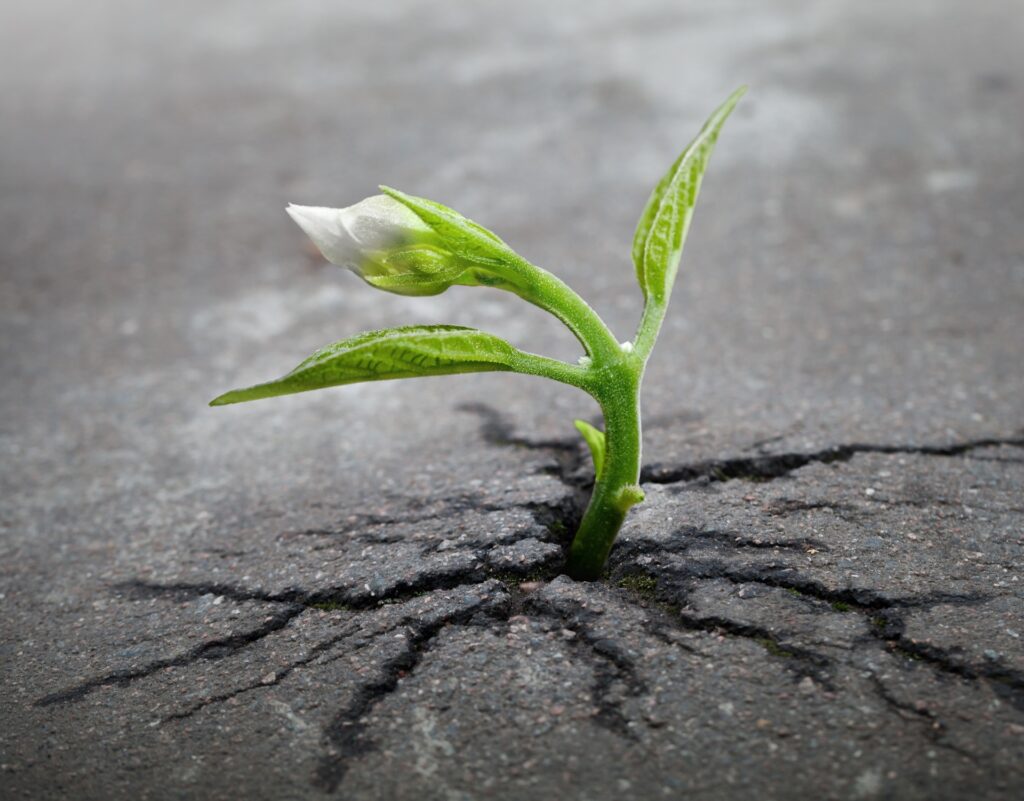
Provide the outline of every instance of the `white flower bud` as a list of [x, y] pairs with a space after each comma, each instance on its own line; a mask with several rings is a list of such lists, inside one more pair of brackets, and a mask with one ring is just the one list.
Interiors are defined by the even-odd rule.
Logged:
[[376, 195], [344, 209], [288, 205], [287, 212], [310, 238], [328, 261], [351, 270], [375, 287], [400, 294], [420, 295], [433, 294], [442, 291], [455, 282], [466, 267], [446, 251], [430, 227], [413, 211], [401, 203], [386, 195]]

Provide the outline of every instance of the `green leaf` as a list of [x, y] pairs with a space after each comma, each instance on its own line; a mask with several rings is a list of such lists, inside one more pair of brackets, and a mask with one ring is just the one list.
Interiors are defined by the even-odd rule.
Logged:
[[575, 426], [583, 437], [589, 447], [595, 467], [595, 478], [600, 479], [602, 473], [606, 446], [604, 433], [585, 421], [578, 419], [574, 421]]
[[435, 326], [412, 326], [364, 333], [328, 346], [316, 352], [285, 376], [277, 380], [244, 389], [230, 391], [213, 400], [210, 405], [217, 406], [359, 382], [473, 372], [514, 370], [526, 355], [496, 336], [471, 328], [439, 325]]
[[722, 125], [746, 91], [746, 87], [740, 87], [711, 115], [699, 134], [682, 153], [654, 189], [641, 215], [634, 238], [632, 253], [639, 283], [646, 299], [665, 304], [670, 294], [678, 268], [686, 235], [698, 195], [702, 179]]

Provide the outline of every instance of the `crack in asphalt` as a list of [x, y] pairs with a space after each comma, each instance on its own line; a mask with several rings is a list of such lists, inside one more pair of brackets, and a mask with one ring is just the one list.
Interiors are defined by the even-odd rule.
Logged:
[[[524, 577], [528, 573], [536, 574], [536, 566], [531, 564], [518, 570], [457, 569], [448, 574], [433, 574], [419, 581], [399, 583], [390, 592], [380, 595], [365, 592], [353, 594], [349, 586], [315, 591], [291, 589], [276, 593], [254, 590], [223, 583], [186, 583], [158, 584], [137, 580], [116, 586], [137, 597], [196, 598], [208, 595], [222, 596], [238, 602], [258, 601], [282, 606], [281, 610], [272, 615], [261, 626], [202, 643], [182, 654], [152, 661], [138, 668], [112, 671], [89, 679], [71, 687], [45, 696], [34, 702], [35, 706], [42, 707], [79, 701], [96, 690], [108, 686], [124, 687], [136, 680], [145, 678], [167, 668], [185, 666], [199, 661], [224, 658], [284, 628], [307, 609], [341, 609], [353, 612], [368, 611], [389, 604], [397, 604], [437, 591], [478, 586], [492, 580], [506, 582]], [[543, 576], [534, 575], [534, 579], [553, 578], [553, 569]], [[186, 711], [185, 717], [207, 704], [204, 700], [191, 712]], [[288, 669], [271, 684], [275, 683], [292, 671]], [[245, 692], [259, 688], [254, 685], [239, 690]], [[237, 692], [233, 691], [220, 700], [226, 700]]]
[[926, 737], [937, 746], [953, 752], [977, 764], [979, 758], [974, 753], [947, 741], [944, 737], [948, 730], [946, 724], [930, 709], [915, 706], [900, 700], [894, 696], [877, 673], [871, 672], [868, 677], [875, 694], [900, 717], [921, 724]]
[[[757, 568], [736, 568], [712, 559], [693, 559], [682, 565], [674, 565], [669, 571], [674, 579], [724, 579], [734, 583], [755, 583], [787, 590], [831, 603], [842, 603], [861, 610], [875, 610], [899, 607], [926, 607], [944, 603], [953, 604], [980, 603], [990, 599], [990, 595], [937, 592], [905, 597], [890, 597], [866, 588], [830, 589], [818, 581], [802, 575], [789, 565], [767, 565]], [[658, 576], [636, 562], [639, 557], [660, 554], [687, 556], [697, 540], [707, 539], [729, 545], [739, 539], [739, 547], [745, 547], [743, 536], [717, 530], [711, 535], [686, 526], [676, 531], [686, 538], [679, 546], [651, 541], [622, 543], [612, 560], [614, 569], [638, 571], [657, 580]], [[785, 547], [776, 543], [759, 547]], [[805, 540], [790, 541], [791, 545], [802, 544]]]
[[186, 666], [204, 660], [219, 660], [251, 645], [269, 635], [284, 628], [306, 609], [300, 605], [288, 605], [268, 617], [264, 623], [257, 627], [200, 643], [182, 654], [152, 661], [138, 668], [113, 671], [93, 678], [71, 687], [42, 697], [34, 702], [33, 706], [42, 707], [65, 704], [79, 701], [98, 689], [109, 686], [126, 687], [135, 681], [169, 668]]
[[[980, 594], [929, 593], [915, 596], [891, 598], [863, 588], [830, 589], [788, 567], [768, 566], [759, 570], [730, 568], [718, 562], [691, 562], [680, 569], [671, 571], [672, 579], [684, 582], [715, 580], [726, 580], [735, 584], [757, 584], [784, 590], [834, 605], [842, 604], [845, 610], [858, 612], [869, 619], [871, 637], [910, 660], [926, 663], [943, 674], [969, 680], [988, 679], [996, 691], [1017, 708], [1024, 710], [1024, 673], [999, 665], [969, 665], [955, 658], [950, 650], [909, 639], [905, 633], [905, 622], [897, 612], [902, 609], [921, 608], [937, 605], [978, 604], [989, 600], [991, 596]], [[718, 628], [732, 634], [757, 640], [771, 639], [771, 646], [763, 643], [769, 651], [780, 649], [801, 657], [828, 659], [813, 652], [798, 654], [788, 642], [779, 641], [776, 635], [754, 626], [722, 617], [706, 616], [695, 617], [685, 611], [687, 590], [680, 588], [683, 598], [660, 594], [658, 600], [677, 606], [678, 616], [685, 624]], [[652, 574], [640, 565], [626, 561], [618, 564], [616, 569], [637, 571], [656, 580], [665, 577]], [[644, 554], [655, 552], [679, 552], [655, 548], [644, 550]]]
[[697, 615], [688, 611], [688, 593], [682, 590], [682, 598], [662, 590], [654, 593], [654, 606], [646, 604], [642, 595], [635, 590], [623, 589], [621, 596], [628, 602], [647, 610], [647, 631], [664, 643], [692, 652], [696, 650], [672, 638], [666, 633], [666, 628], [687, 631], [698, 631], [749, 640], [760, 646], [771, 657], [783, 660], [787, 668], [799, 679], [808, 675], [830, 692], [835, 690], [829, 671], [835, 661], [823, 654], [791, 643], [766, 628], [716, 615]]
[[830, 550], [825, 543], [814, 538], [804, 537], [797, 539], [777, 541], [751, 538], [733, 532], [714, 529], [702, 529], [694, 527], [682, 527], [675, 533], [686, 538], [687, 548], [695, 541], [712, 541], [733, 548], [772, 550], [774, 549], [804, 551], [811, 549], [822, 552], [826, 552]]
[[[323, 733], [324, 752], [319, 761], [313, 780], [314, 786], [332, 794], [340, 785], [349, 769], [350, 762], [375, 750], [377, 745], [368, 734], [369, 724], [366, 719], [379, 704], [399, 689], [401, 680], [413, 674], [437, 637], [448, 626], [469, 624], [471, 619], [482, 611], [478, 606], [458, 610], [428, 623], [407, 619], [399, 625], [406, 628], [405, 647], [401, 652], [383, 663], [376, 678], [359, 686], [352, 700], [338, 711]], [[496, 610], [489, 610], [484, 613], [494, 617]]]
[[629, 697], [639, 697], [647, 692], [646, 684], [638, 675], [635, 663], [621, 647], [611, 638], [595, 636], [589, 625], [595, 614], [573, 602], [571, 612], [539, 597], [531, 597], [525, 600], [523, 607], [524, 611], [556, 620], [561, 626], [577, 635], [569, 642], [576, 645], [578, 651], [589, 656], [595, 672], [595, 680], [591, 687], [591, 697], [597, 712], [593, 719], [597, 724], [625, 739], [636, 742], [638, 737], [622, 708], [622, 701], [615, 689], [615, 684], [621, 684]]
[[857, 455], [867, 453], [892, 454], [909, 454], [942, 457], [961, 456], [978, 449], [999, 446], [1024, 447], [1024, 438], [984, 438], [957, 443], [933, 445], [892, 445], [861, 443], [842, 444], [811, 452], [792, 452], [716, 460], [708, 460], [685, 464], [673, 465], [646, 465], [641, 471], [640, 483], [667, 484], [703, 480], [711, 482], [722, 482], [734, 480], [769, 481], [786, 476], [798, 469], [813, 463], [828, 464], [849, 461]]
[[355, 612], [375, 609], [385, 604], [399, 603], [434, 591], [479, 585], [493, 579], [501, 581], [529, 577], [538, 580], [553, 578], [558, 572], [559, 565], [537, 562], [500, 569], [485, 568], [486, 555], [490, 548], [474, 551], [473, 566], [455, 565], [448, 568], [441, 568], [412, 580], [396, 582], [389, 590], [381, 594], [350, 584], [316, 590], [292, 588], [274, 592], [246, 588], [224, 583], [182, 582], [163, 584], [137, 580], [117, 585], [121, 589], [141, 597], [199, 597], [210, 594], [238, 601], [259, 601], [276, 604], [297, 605], [302, 608], [341, 608]]
[[285, 538], [300, 536], [345, 536], [354, 541], [363, 541], [362, 537], [368, 537], [371, 543], [388, 543], [401, 540], [401, 534], [381, 540], [376, 532], [367, 532], [366, 529], [383, 526], [412, 524], [437, 520], [469, 513], [496, 513], [519, 510], [528, 512], [540, 526], [547, 528], [556, 523], [563, 523], [568, 515], [575, 513], [577, 504], [568, 496], [553, 502], [534, 502], [530, 501], [502, 503], [490, 502], [476, 495], [464, 494], [441, 498], [397, 496], [390, 500], [398, 501], [412, 508], [437, 507], [434, 511], [383, 514], [363, 513], [350, 516], [337, 527], [308, 529], [284, 533], [278, 536]]
[[955, 657], [956, 648], [944, 649], [934, 645], [909, 638], [905, 631], [905, 621], [897, 615], [887, 614], [878, 619], [879, 624], [873, 627], [873, 634], [895, 652], [912, 661], [925, 663], [935, 670], [947, 675], [970, 681], [985, 679], [996, 693], [1020, 711], [1024, 711], [1024, 673], [1001, 665], [968, 663]]
[[224, 703], [249, 692], [277, 685], [297, 669], [309, 664], [343, 640], [353, 635], [358, 627], [348, 627], [342, 633], [334, 635], [313, 645], [306, 656], [275, 670], [271, 680], [260, 680], [259, 682], [242, 686], [229, 691], [208, 697], [186, 708], [166, 716], [160, 721], [161, 725], [189, 718], [206, 708]]
[[[409, 600], [431, 592], [476, 586], [496, 578], [514, 595], [516, 579], [531, 574], [535, 580], [548, 581], [558, 573], [559, 564], [530, 565], [521, 570], [499, 571], [485, 567], [488, 550], [505, 542], [472, 548], [473, 566], [455, 565], [399, 582], [383, 594], [346, 585], [313, 590], [296, 587], [273, 592], [214, 582], [154, 583], [138, 580], [118, 586], [140, 597], [196, 597], [211, 594], [242, 602], [262, 602], [280, 606], [259, 626], [200, 643], [184, 653], [156, 660], [138, 668], [113, 671], [36, 700], [35, 707], [73, 703], [106, 686], [123, 687], [168, 668], [225, 658], [284, 628], [308, 609], [342, 609], [358, 613]], [[985, 679], [1017, 708], [1024, 709], [1024, 674], [998, 665], [967, 665], [948, 650], [907, 638], [899, 610], [932, 605], [981, 603], [990, 596], [937, 593], [895, 599], [865, 588], [831, 589], [789, 567], [733, 568], [713, 560], [696, 560], [671, 573], [681, 583], [722, 579], [734, 583], [753, 583], [780, 589], [857, 612], [869, 619], [871, 639], [883, 643], [890, 651], [962, 680]], [[500, 412], [481, 403], [460, 407], [481, 417], [483, 437], [488, 443], [547, 451], [557, 456], [558, 466], [553, 472], [573, 492], [555, 503], [493, 503], [467, 494], [438, 499], [408, 499], [409, 513], [354, 515], [337, 528], [292, 532], [290, 536], [377, 535], [365, 529], [429, 521], [473, 511], [488, 513], [525, 509], [553, 535], [557, 526], [572, 533], [585, 507], [587, 482], [578, 477], [586, 456], [576, 439], [537, 441], [518, 436]], [[374, 679], [359, 685], [352, 700], [338, 711], [323, 733], [324, 751], [316, 769], [313, 784], [330, 793], [338, 789], [353, 760], [376, 749], [367, 718], [419, 665], [446, 626], [468, 625], [481, 608], [461, 609], [428, 622], [406, 618], [387, 630], [405, 629], [405, 648], [379, 666]], [[492, 621], [507, 623], [515, 608], [553, 619], [576, 635], [572, 640], [578, 653], [593, 665], [595, 678], [591, 688], [596, 724], [637, 743], [636, 723], [623, 708], [624, 699], [648, 692], [635, 663], [616, 639], [597, 636], [591, 628], [592, 613], [581, 607], [568, 610], [533, 595], [482, 613]], [[640, 480], [651, 483], [746, 480], [765, 481], [783, 477], [808, 464], [845, 462], [862, 453], [901, 453], [940, 457], [964, 456], [977, 449], [998, 446], [1024, 447], [1024, 439], [987, 438], [940, 446], [846, 444], [808, 453], [790, 453], [645, 467]], [[686, 609], [687, 588], [675, 587], [672, 595], [659, 591], [655, 609], [634, 592], [616, 592], [618, 598], [645, 609], [644, 631], [669, 645], [691, 650], [668, 634], [667, 625], [681, 631], [704, 631], [753, 641], [799, 676], [808, 676], [832, 691], [833, 658], [795, 644], [768, 629], [721, 615], [697, 615]], [[637, 570], [658, 579], [634, 562], [641, 554], [686, 554], [698, 540], [736, 549], [828, 550], [814, 538], [772, 542], [716, 530], [687, 529], [682, 548], [655, 543], [620, 543], [613, 555], [614, 568]], [[354, 632], [351, 627], [314, 644], [304, 656], [274, 671], [273, 677], [211, 696], [165, 717], [162, 723], [188, 719], [200, 711], [261, 688], [274, 687], [297, 670], [312, 663]], [[870, 675], [878, 697], [898, 714], [920, 721], [936, 744], [976, 761], [976, 755], [943, 741], [944, 724], [931, 712], [900, 702], [875, 674]], [[772, 516], [825, 507], [840, 513], [854, 512], [841, 504], [782, 502], [764, 511]], [[441, 504], [439, 509], [417, 514], [416, 504]]]

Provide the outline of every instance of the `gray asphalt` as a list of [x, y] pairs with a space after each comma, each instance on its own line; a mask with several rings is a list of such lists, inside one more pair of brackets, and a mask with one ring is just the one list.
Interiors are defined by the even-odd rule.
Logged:
[[[1024, 49], [1024, 11], [1019, 2], [515, 3], [40, 2], [0, 6], [0, 404], [1, 796], [36, 799], [771, 799], [1012, 799], [1024, 792], [1024, 504]], [[321, 261], [283, 211], [285, 203], [348, 206], [386, 184], [454, 206], [575, 286], [626, 340], [641, 311], [628, 251], [633, 226], [652, 185], [716, 104], [741, 82], [752, 89], [724, 131], [703, 189], [670, 314], [644, 383], [646, 502], [629, 518], [603, 581], [584, 585], [560, 575], [567, 540], [586, 500], [590, 466], [571, 419], [596, 415], [594, 403], [564, 386], [513, 375], [477, 375], [366, 385], [213, 410], [205, 402], [224, 390], [279, 376], [318, 346], [364, 330], [401, 324], [450, 323], [486, 328], [521, 347], [574, 361], [577, 345], [555, 320], [507, 295], [463, 287], [430, 299], [384, 295]]]

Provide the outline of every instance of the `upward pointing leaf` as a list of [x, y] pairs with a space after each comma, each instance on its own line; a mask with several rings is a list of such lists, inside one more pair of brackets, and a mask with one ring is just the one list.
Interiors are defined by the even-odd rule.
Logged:
[[471, 328], [439, 325], [435, 326], [413, 326], [369, 332], [337, 342], [316, 352], [279, 380], [228, 392], [213, 400], [210, 405], [217, 406], [359, 382], [473, 372], [514, 370], [522, 352], [496, 336]]
[[606, 446], [604, 433], [590, 424], [583, 420], [578, 419], [574, 421], [575, 426], [586, 442], [590, 450], [595, 468], [595, 478], [599, 480], [602, 474]]
[[666, 302], [671, 292], [689, 225], [704, 173], [722, 125], [746, 91], [746, 87], [740, 87], [711, 115], [699, 134], [682, 153], [654, 189], [643, 211], [635, 233], [632, 252], [638, 280], [646, 300], [654, 299], [658, 303]]

